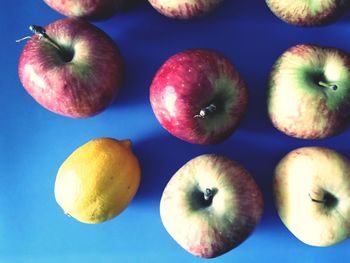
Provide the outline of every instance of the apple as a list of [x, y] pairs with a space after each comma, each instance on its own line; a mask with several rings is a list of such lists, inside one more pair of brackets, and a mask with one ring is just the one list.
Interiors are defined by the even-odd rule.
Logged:
[[211, 11], [224, 1], [222, 0], [149, 0], [149, 3], [160, 13], [168, 17], [180, 19], [187, 19], [196, 17], [201, 16]]
[[211, 144], [220, 142], [227, 138], [236, 128], [246, 109], [248, 98], [247, 90], [244, 81], [233, 65], [222, 55], [214, 51], [201, 49], [194, 49], [178, 53], [169, 58], [160, 68], [157, 72], [152, 82], [150, 89], [150, 97], [151, 105], [156, 117], [164, 128], [172, 134], [177, 137], [188, 142], [198, 144]]
[[53, 9], [62, 14], [69, 17], [83, 18], [88, 19], [98, 20], [102, 19], [106, 19], [110, 17], [119, 11], [123, 8], [127, 0], [66, 0], [62, 1], [52, 0], [44, 0], [45, 3]]
[[299, 138], [310, 139], [319, 139], [333, 136], [342, 132], [350, 123], [350, 58], [348, 54], [336, 48], [306, 44], [302, 44], [291, 47], [281, 55], [275, 63], [271, 72], [267, 97], [268, 97], [268, 112], [273, 125], [278, 129], [288, 135]]
[[261, 217], [263, 209], [263, 200], [261, 192], [258, 186], [250, 175], [242, 166], [226, 157], [212, 154], [204, 154], [189, 161], [174, 174], [164, 189], [160, 203], [160, 214], [162, 223], [167, 231], [180, 246], [193, 255], [206, 258], [218, 257], [236, 247], [248, 238], [255, 228]]
[[47, 27], [33, 26], [29, 27], [35, 34], [26, 44], [20, 58], [18, 67], [20, 80], [27, 92], [40, 104], [47, 109], [58, 114], [75, 118], [90, 117], [104, 110], [113, 100], [119, 89], [123, 73], [123, 64], [121, 55], [113, 41], [101, 30], [85, 21], [79, 19], [67, 18], [51, 23]]
[[333, 150], [320, 147], [306, 147], [296, 149], [287, 154], [278, 164], [275, 170], [275, 175], [273, 183], [273, 189], [275, 202], [277, 211], [282, 221], [285, 225], [298, 239], [307, 244], [314, 246], [329, 246], [340, 242], [348, 238], [350, 234], [350, 162], [345, 157]]
[[318, 26], [328, 24], [334, 21], [341, 16], [344, 12], [349, 6], [349, 0], [319, 0], [315, 1], [299, 0], [286, 0], [282, 1], [278, 0], [265, 0], [266, 4], [275, 15], [286, 22], [292, 24], [300, 26]]

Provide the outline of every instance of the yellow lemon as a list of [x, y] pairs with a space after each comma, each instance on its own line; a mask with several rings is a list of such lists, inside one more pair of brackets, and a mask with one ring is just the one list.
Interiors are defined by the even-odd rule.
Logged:
[[123, 211], [131, 201], [138, 189], [140, 182], [140, 168], [138, 160], [131, 150], [131, 140], [125, 140], [120, 141], [109, 138], [99, 138], [90, 141], [76, 149], [64, 162], [59, 169], [56, 179], [55, 186], [55, 196], [57, 203], [61, 206], [65, 213], [82, 222], [91, 224], [98, 223], [111, 219]]

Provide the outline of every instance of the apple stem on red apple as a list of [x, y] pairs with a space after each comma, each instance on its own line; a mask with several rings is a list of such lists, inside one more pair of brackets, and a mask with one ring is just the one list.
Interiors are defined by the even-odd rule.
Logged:
[[[63, 49], [51, 38], [47, 35], [45, 30], [43, 27], [35, 25], [30, 25], [29, 28], [34, 34], [39, 36], [39, 39], [43, 38], [47, 40], [50, 44], [58, 50], [66, 61], [70, 61], [71, 60], [71, 56]], [[31, 37], [32, 36], [27, 36], [20, 39], [16, 40], [16, 42], [20, 42], [26, 39], [30, 39]]]
[[217, 108], [215, 104], [210, 104], [209, 106], [205, 107], [200, 110], [199, 114], [195, 115], [194, 118], [205, 118], [210, 114], [214, 113], [215, 112]]
[[325, 82], [321, 81], [320, 82], [319, 80], [318, 85], [322, 87], [327, 88], [334, 90], [334, 91], [338, 89], [337, 85], [333, 84], [329, 84]]

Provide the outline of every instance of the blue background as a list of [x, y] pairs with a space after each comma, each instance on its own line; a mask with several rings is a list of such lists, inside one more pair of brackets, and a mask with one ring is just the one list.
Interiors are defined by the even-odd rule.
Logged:
[[[202, 262], [206, 260], [195, 257], [185, 251], [175, 243], [162, 226], [159, 215], [159, 202], [163, 189], [173, 173], [186, 162], [195, 156], [206, 153], [217, 153], [224, 154], [238, 161], [248, 169], [262, 188], [265, 201], [264, 215], [255, 232], [240, 247], [210, 262], [323, 262], [350, 262], [350, 240], [329, 248], [317, 248], [305, 245], [298, 240], [283, 226], [273, 206], [271, 191], [271, 183], [274, 166], [289, 151], [298, 147], [312, 145], [332, 147], [350, 158], [350, 130], [334, 138], [318, 141], [294, 139], [282, 134], [273, 128], [266, 114], [265, 95], [267, 78], [272, 65], [278, 56], [290, 46], [300, 43], [311, 43], [334, 46], [350, 51], [350, 12], [332, 25], [319, 28], [301, 28], [286, 24], [275, 17], [261, 0], [241, 1], [227, 1], [213, 13], [200, 19], [189, 21], [172, 20], [159, 14], [146, 2], [141, 1], [135, 8], [95, 24], [111, 36], [122, 52], [126, 65], [126, 76], [120, 95], [106, 111], [90, 119], [76, 120], [56, 115], [39, 106], [22, 88], [17, 73], [18, 59], [25, 43], [15, 43], [15, 40], [29, 34], [28, 25], [32, 24], [45, 25], [63, 17], [40, 1], [13, 0], [4, 2], [0, 21], [1, 39], [0, 116], [0, 262]], [[149, 86], [158, 67], [170, 56], [182, 50], [199, 47], [215, 49], [226, 55], [236, 66], [246, 80], [250, 94], [249, 108], [238, 130], [227, 140], [219, 145], [207, 146], [192, 145], [174, 138], [162, 128], [154, 117], [149, 101]], [[74, 149], [92, 139], [106, 136], [120, 139], [129, 138], [133, 141], [133, 148], [142, 165], [142, 183], [134, 200], [121, 215], [110, 221], [96, 225], [83, 224], [64, 215], [54, 198], [53, 190], [56, 173], [61, 164]]]

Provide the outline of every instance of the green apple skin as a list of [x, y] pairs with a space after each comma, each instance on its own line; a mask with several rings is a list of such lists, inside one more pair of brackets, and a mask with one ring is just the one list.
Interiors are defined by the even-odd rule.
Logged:
[[[229, 251], [240, 244], [252, 233], [262, 214], [263, 208], [263, 200], [261, 192], [254, 180], [245, 169], [235, 162], [223, 156], [208, 154], [195, 157], [178, 170], [165, 187], [160, 204], [160, 215], [164, 227], [177, 243], [193, 255], [206, 258], [211, 258], [219, 256]], [[211, 189], [212, 195], [210, 199], [205, 200], [204, 196], [207, 189]]]
[[346, 129], [350, 123], [350, 58], [348, 54], [336, 48], [318, 46], [314, 45], [302, 44], [291, 47], [281, 55], [275, 63], [272, 69], [268, 86], [267, 98], [268, 114], [274, 126], [279, 130], [290, 136], [307, 139], [320, 139], [333, 136], [340, 133]]
[[300, 240], [308, 245], [324, 247], [336, 244], [348, 238], [350, 234], [350, 163], [346, 158], [335, 151], [330, 149], [318, 147], [305, 147], [296, 149], [287, 154], [276, 166], [273, 184], [274, 199], [277, 211], [282, 221], [289, 230]]
[[282, 20], [288, 23], [299, 26], [320, 26], [328, 24], [333, 22], [341, 16], [349, 6], [349, 0], [282, 0], [265, 0], [266, 4], [274, 14]]

